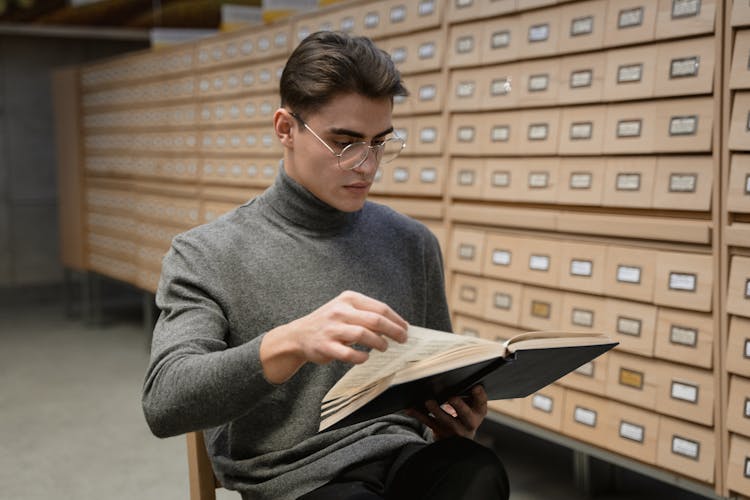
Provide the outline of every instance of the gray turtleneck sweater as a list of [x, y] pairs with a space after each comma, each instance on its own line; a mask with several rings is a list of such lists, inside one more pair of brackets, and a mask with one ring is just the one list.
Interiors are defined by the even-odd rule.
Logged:
[[340, 212], [319, 200], [281, 171], [274, 185], [262, 195], [209, 224], [199, 226], [175, 238], [164, 260], [156, 301], [161, 313], [154, 331], [151, 359], [143, 390], [143, 409], [150, 428], [159, 437], [203, 429], [215, 471], [225, 488], [240, 490], [244, 499], [292, 499], [323, 485], [352, 464], [388, 456], [407, 443], [424, 442], [427, 432], [416, 420], [397, 414], [342, 429], [318, 434], [320, 403], [325, 394], [350, 366], [337, 361], [324, 365], [306, 364], [284, 384], [275, 385], [264, 379], [258, 350], [265, 332], [310, 313], [345, 290], [353, 290], [385, 302], [411, 324], [449, 331], [451, 327], [445, 296], [441, 254], [435, 237], [421, 224], [382, 205], [369, 202], [357, 213]]

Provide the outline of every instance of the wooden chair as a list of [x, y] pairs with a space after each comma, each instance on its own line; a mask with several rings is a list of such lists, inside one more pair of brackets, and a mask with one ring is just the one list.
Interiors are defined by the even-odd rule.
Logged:
[[208, 456], [202, 431], [191, 432], [186, 435], [189, 473], [190, 496], [190, 500], [216, 500], [216, 495], [215, 490], [222, 487], [219, 481], [214, 475], [209, 456]]

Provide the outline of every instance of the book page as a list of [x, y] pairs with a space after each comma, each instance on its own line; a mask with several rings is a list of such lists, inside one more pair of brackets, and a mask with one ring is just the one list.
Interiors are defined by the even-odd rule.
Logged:
[[387, 377], [411, 364], [442, 352], [453, 349], [457, 346], [487, 343], [488, 341], [470, 337], [418, 327], [409, 325], [407, 340], [403, 345], [388, 339], [388, 349], [384, 352], [374, 350], [370, 351], [369, 358], [365, 363], [355, 366], [345, 374], [329, 392], [324, 401], [330, 401], [348, 394], [372, 383], [377, 380]]

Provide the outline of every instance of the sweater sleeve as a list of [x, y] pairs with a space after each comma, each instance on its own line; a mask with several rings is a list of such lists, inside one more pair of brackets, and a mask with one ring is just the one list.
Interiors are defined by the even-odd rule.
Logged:
[[219, 275], [200, 245], [180, 235], [174, 241], [163, 261], [161, 277], [156, 300], [161, 313], [154, 330], [151, 357], [142, 392], [142, 406], [147, 423], [156, 436], [165, 437], [221, 425], [242, 416], [276, 388], [264, 378], [259, 353], [262, 334], [245, 344], [228, 348], [226, 341], [228, 322], [221, 305]]

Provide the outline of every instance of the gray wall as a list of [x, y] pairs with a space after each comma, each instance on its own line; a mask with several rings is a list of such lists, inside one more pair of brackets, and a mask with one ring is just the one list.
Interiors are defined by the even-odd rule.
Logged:
[[75, 65], [146, 47], [147, 41], [100, 40], [16, 35], [0, 35], [0, 289], [60, 284], [64, 275], [59, 259], [55, 146], [50, 74], [55, 67]]

